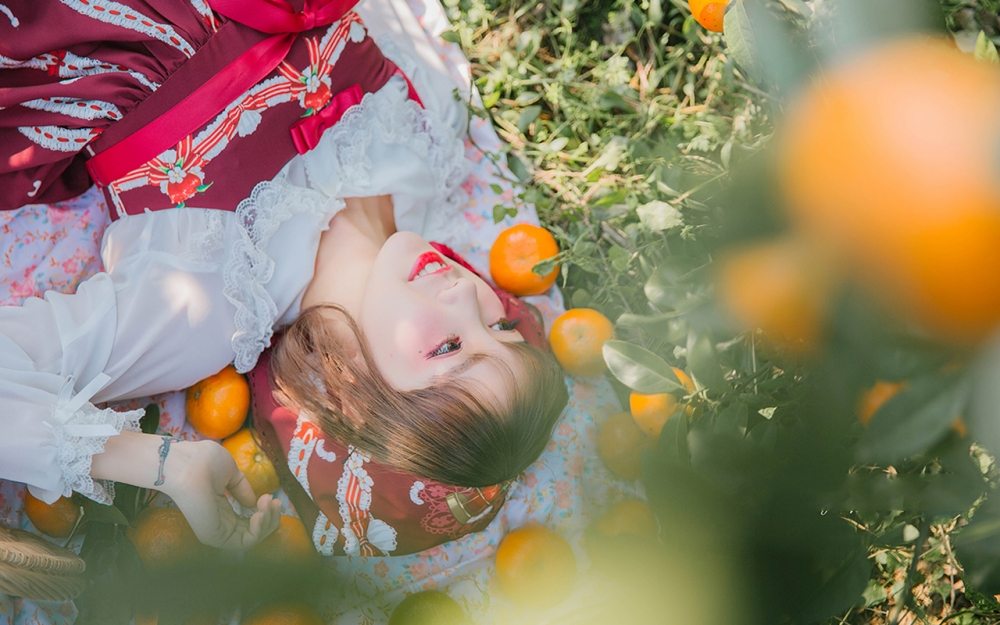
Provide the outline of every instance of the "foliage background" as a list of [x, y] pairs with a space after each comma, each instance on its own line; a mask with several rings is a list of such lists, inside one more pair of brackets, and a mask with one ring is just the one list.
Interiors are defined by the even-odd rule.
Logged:
[[[780, 25], [781, 42], [751, 59], [746, 56], [747, 42], [707, 32], [695, 23], [684, 0], [565, 0], [553, 2], [444, 0], [455, 29], [447, 37], [463, 45], [483, 100], [473, 113], [490, 118], [509, 147], [506, 159], [526, 188], [520, 200], [533, 203], [562, 248], [561, 286], [571, 306], [596, 308], [615, 321], [624, 356], [652, 353], [661, 360], [617, 375], [634, 387], [652, 383], [649, 371], [659, 371], [658, 385], [676, 383], [665, 364], [684, 367], [698, 379], [699, 391], [688, 396], [696, 417], [669, 421], [658, 452], [645, 457], [645, 486], [665, 528], [666, 553], [697, 552], [699, 561], [717, 559], [744, 580], [746, 622], [955, 623], [999, 622], [996, 529], [979, 524], [962, 553], [961, 534], [971, 518], [994, 519], [986, 494], [998, 481], [992, 456], [943, 422], [930, 436], [916, 437], [905, 427], [911, 414], [962, 385], [966, 369], [962, 355], [900, 338], [885, 319], [857, 294], [844, 292], [826, 334], [825, 357], [808, 363], [735, 328], [712, 294], [712, 261], [729, 247], [782, 232], [785, 228], [766, 148], [797, 83], [825, 54], [820, 39], [838, 28], [838, 15], [848, 0], [744, 0], [748, 8]], [[867, 37], [908, 30], [946, 32], [968, 50], [981, 32], [989, 39], [1000, 33], [998, 0], [882, 1], [868, 3]], [[911, 379], [909, 398], [896, 407], [900, 427], [866, 432], [855, 419], [855, 397], [877, 379]], [[735, 591], [710, 563], [689, 571], [705, 587], [703, 601]], [[608, 375], [627, 406], [628, 386]], [[498, 205], [494, 215], [499, 221], [511, 207]], [[957, 361], [948, 376], [941, 367]]]

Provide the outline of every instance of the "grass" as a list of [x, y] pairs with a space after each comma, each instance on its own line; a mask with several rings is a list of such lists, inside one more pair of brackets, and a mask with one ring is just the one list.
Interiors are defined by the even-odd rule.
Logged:
[[[771, 232], [781, 225], [771, 215], [742, 220], [726, 210], [733, 202], [725, 193], [737, 166], [768, 143], [786, 100], [779, 87], [756, 82], [735, 64], [721, 35], [707, 32], [694, 22], [684, 0], [565, 0], [552, 2], [443, 0], [455, 29], [447, 36], [463, 45], [485, 107], [474, 113], [489, 117], [506, 145], [512, 171], [526, 184], [522, 199], [535, 206], [544, 225], [556, 235], [566, 256], [560, 283], [571, 307], [594, 307], [619, 322], [618, 332], [625, 338], [654, 352], [673, 365], [685, 359], [683, 344], [630, 320], [664, 313], [647, 299], [643, 286], [667, 257], [685, 256], [706, 260], [739, 229], [739, 237]], [[952, 540], [970, 514], [920, 521], [919, 515], [898, 512], [878, 515], [844, 514], [866, 540], [871, 576], [858, 603], [828, 623], [1000, 623], [1000, 604], [965, 587]], [[733, 394], [770, 383], [772, 403], [784, 405], [802, 377], [788, 362], [759, 363], [751, 336], [752, 369], [736, 367]], [[991, 37], [1000, 33], [997, 0], [940, 0], [946, 25], [951, 30], [979, 28]], [[810, 23], [830, 19], [832, 0], [761, 0], [790, 20], [795, 35], [808, 38]], [[991, 457], [974, 447], [974, 457], [992, 485], [997, 481]], [[702, 397], [707, 410], [719, 408], [727, 399]], [[615, 384], [623, 398], [627, 389]]]

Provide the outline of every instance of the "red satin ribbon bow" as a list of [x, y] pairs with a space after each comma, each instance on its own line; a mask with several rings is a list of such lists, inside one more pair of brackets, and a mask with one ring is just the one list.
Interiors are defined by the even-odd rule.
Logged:
[[209, 4], [214, 11], [255, 30], [273, 35], [250, 48], [213, 77], [165, 113], [128, 137], [100, 152], [87, 162], [87, 168], [96, 184], [103, 187], [146, 163], [207, 123], [230, 103], [273, 71], [287, 55], [298, 33], [317, 27], [330, 25], [347, 13], [359, 0], [306, 0], [302, 11], [298, 12], [284, 0], [209, 0]]

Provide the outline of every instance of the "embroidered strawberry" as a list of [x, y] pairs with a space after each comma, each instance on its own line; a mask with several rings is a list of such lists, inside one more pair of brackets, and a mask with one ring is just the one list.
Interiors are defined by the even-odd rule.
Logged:
[[192, 171], [184, 171], [183, 166], [183, 161], [178, 161], [173, 167], [165, 171], [167, 178], [166, 184], [161, 188], [178, 207], [183, 208], [186, 201], [197, 193], [206, 191], [213, 183], [202, 184], [202, 175], [199, 167], [195, 167]]
[[306, 87], [306, 91], [303, 95], [302, 103], [303, 107], [315, 113], [327, 104], [332, 99], [332, 93], [330, 88], [318, 75], [312, 74], [305, 81]]

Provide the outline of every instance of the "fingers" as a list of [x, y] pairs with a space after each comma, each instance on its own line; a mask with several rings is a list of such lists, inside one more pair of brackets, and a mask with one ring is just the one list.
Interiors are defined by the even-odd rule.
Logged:
[[257, 503], [257, 499], [252, 487], [245, 475], [237, 468], [235, 473], [230, 479], [230, 483], [227, 485], [227, 489], [240, 504], [246, 508], [254, 508]]
[[265, 538], [273, 532], [279, 525], [282, 503], [279, 499], [274, 499], [269, 495], [264, 495], [257, 501], [257, 511], [249, 518], [249, 534], [247, 538], [249, 542], [243, 548], [249, 548], [253, 544]]

